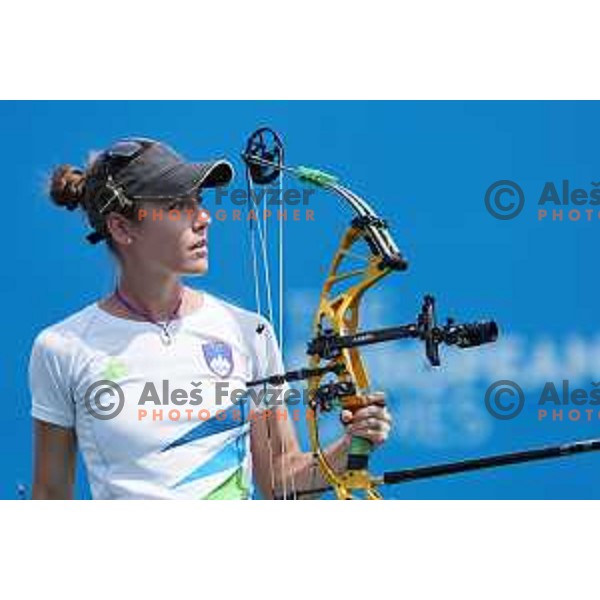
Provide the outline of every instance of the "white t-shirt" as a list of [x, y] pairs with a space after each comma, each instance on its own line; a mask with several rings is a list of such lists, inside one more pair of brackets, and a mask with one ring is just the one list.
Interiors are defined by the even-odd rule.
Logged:
[[164, 345], [158, 325], [115, 317], [93, 304], [40, 332], [34, 342], [30, 358], [29, 373], [33, 418], [76, 430], [78, 445], [82, 453], [94, 499], [203, 499], [248, 498], [252, 493], [249, 435], [250, 420], [261, 411], [256, 397], [240, 401], [247, 381], [284, 372], [281, 356], [272, 328], [263, 318], [204, 293], [204, 303], [200, 309], [171, 323], [172, 344]]

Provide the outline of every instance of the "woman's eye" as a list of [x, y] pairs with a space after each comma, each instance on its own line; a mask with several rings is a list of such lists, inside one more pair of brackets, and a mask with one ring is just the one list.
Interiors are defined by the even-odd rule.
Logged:
[[196, 200], [196, 198], [180, 199], [175, 201], [169, 205], [169, 210], [194, 210], [200, 202], [202, 198], [198, 197]]
[[169, 206], [169, 210], [182, 210], [185, 208], [186, 204], [183, 200], [179, 200], [172, 202]]

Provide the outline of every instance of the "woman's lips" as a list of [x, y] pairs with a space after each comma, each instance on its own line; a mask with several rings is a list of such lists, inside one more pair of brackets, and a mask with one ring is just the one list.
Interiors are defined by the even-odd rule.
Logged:
[[207, 244], [206, 239], [201, 239], [203, 240], [199, 240], [189, 248], [192, 250], [196, 250], [201, 248], [205, 248]]
[[205, 238], [195, 243], [190, 249], [193, 254], [195, 258], [206, 258], [208, 254], [207, 244]]

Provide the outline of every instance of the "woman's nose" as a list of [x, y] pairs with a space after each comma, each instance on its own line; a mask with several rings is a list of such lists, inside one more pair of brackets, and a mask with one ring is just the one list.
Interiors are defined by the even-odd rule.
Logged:
[[194, 220], [193, 227], [196, 230], [200, 230], [208, 226], [211, 222], [211, 218], [209, 213], [205, 208], [200, 208], [197, 212]]

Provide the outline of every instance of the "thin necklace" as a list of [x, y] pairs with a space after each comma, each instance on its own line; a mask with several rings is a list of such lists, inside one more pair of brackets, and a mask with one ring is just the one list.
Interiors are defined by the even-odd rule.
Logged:
[[127, 300], [119, 290], [117, 285], [115, 290], [115, 294], [118, 300], [131, 312], [160, 327], [161, 331], [161, 341], [166, 345], [170, 345], [172, 342], [172, 336], [168, 328], [171, 323], [178, 313], [182, 303], [183, 297], [183, 291], [180, 287], [178, 298], [175, 306], [168, 319], [164, 323], [155, 320], [147, 310], [135, 307], [131, 302]]

